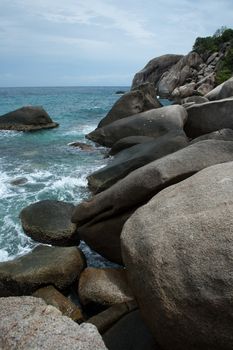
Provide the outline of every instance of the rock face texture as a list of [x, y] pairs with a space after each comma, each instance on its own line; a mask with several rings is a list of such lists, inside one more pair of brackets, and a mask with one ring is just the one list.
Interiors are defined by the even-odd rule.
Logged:
[[221, 129], [208, 134], [203, 135], [196, 138], [191, 141], [190, 144], [192, 144], [205, 140], [220, 140], [229, 141], [233, 141], [233, 130], [231, 129]]
[[140, 71], [135, 75], [133, 80], [132, 87], [132, 88], [136, 88], [137, 87], [143, 83], [148, 82], [152, 83], [156, 87], [162, 75], [167, 71], [183, 57], [184, 56], [180, 55], [168, 54], [169, 55], [164, 55], [153, 59]]
[[188, 118], [184, 128], [187, 136], [193, 138], [225, 128], [233, 129], [233, 120], [232, 116], [233, 106], [233, 98], [227, 98], [229, 99], [224, 99], [210, 102], [201, 104], [196, 104], [191, 106], [187, 108]]
[[130, 136], [121, 139], [114, 144], [111, 149], [109, 153], [109, 155], [114, 155], [125, 149], [129, 148], [138, 144], [141, 144], [146, 142], [153, 141], [154, 139], [153, 137], [141, 136]]
[[127, 281], [126, 271], [123, 269], [117, 269], [107, 268], [103, 269], [93, 268], [86, 268], [82, 273], [79, 280], [78, 293], [81, 301], [84, 305], [90, 302], [92, 302], [104, 305], [111, 305], [119, 303], [127, 302], [133, 300], [133, 296]]
[[152, 109], [161, 107], [162, 106], [156, 96], [154, 87], [152, 84], [146, 83], [127, 93], [120, 97], [113, 106], [106, 116], [106, 117], [101, 120], [98, 127], [103, 127], [117, 120], [136, 114]]
[[123, 179], [118, 182], [108, 189], [96, 195], [91, 199], [80, 204], [76, 208], [73, 215], [72, 220], [78, 224], [78, 231], [80, 231], [80, 237], [95, 250], [104, 256], [108, 255], [108, 259], [112, 261], [121, 262], [120, 237], [121, 231], [123, 226], [126, 221], [138, 207], [144, 204], [153, 196], [164, 188], [181, 181], [206, 167], [220, 163], [228, 162], [233, 160], [233, 142], [227, 141], [207, 140], [196, 143], [135, 170]]
[[57, 127], [59, 124], [53, 122], [46, 111], [41, 107], [30, 106], [26, 106], [1, 116], [0, 117], [0, 129], [7, 130], [28, 131], [32, 131]]
[[63, 316], [59, 310], [52, 306], [48, 306], [45, 302], [40, 299], [31, 297], [10, 297], [10, 298], [0, 298], [0, 346], [1, 350], [30, 350], [34, 349], [39, 350], [101, 350], [107, 350], [95, 326], [88, 323], [84, 323], [79, 325], [67, 317]]
[[156, 138], [165, 134], [171, 131], [183, 130], [183, 126], [185, 122], [187, 117], [187, 113], [185, 109], [181, 106], [177, 105], [172, 105], [174, 106], [169, 106], [151, 110], [128, 117], [114, 122], [102, 128], [98, 128], [89, 134], [88, 133], [87, 138], [93, 141], [105, 146], [110, 147], [116, 142], [121, 139], [125, 137], [132, 136], [148, 136]]
[[20, 216], [23, 228], [26, 234], [35, 240], [39, 242], [61, 246], [70, 246], [79, 244], [79, 240], [76, 231], [77, 230], [76, 225], [71, 222], [71, 217], [74, 209], [74, 205], [69, 203], [59, 201], [49, 200], [44, 200], [30, 205], [21, 211]]
[[70, 247], [66, 248], [60, 247], [38, 246], [32, 252], [27, 254], [12, 261], [0, 263], [0, 296], [26, 295], [30, 294], [40, 287], [51, 284], [61, 290], [66, 288], [72, 284], [80, 274], [85, 267], [85, 261], [83, 255], [77, 247]]
[[214, 89], [204, 96], [207, 98], [207, 99], [211, 101], [216, 100], [224, 99], [229, 97], [233, 97], [233, 77], [223, 83], [219, 85]]
[[97, 193], [102, 191], [108, 188], [134, 170], [147, 164], [166, 155], [174, 152], [188, 145], [188, 141], [186, 136], [182, 130], [177, 132], [172, 132], [168, 133], [163, 136], [157, 138], [150, 142], [148, 142], [134, 146], [121, 152], [106, 166], [88, 176], [88, 184], [93, 193]]
[[140, 208], [126, 223], [121, 236], [124, 261], [127, 267], [129, 280], [135, 294], [144, 319], [163, 349], [186, 350], [218, 349], [230, 350], [233, 346], [232, 321], [233, 321], [232, 296], [233, 281], [232, 268], [233, 242], [232, 230], [233, 224], [233, 162], [211, 166], [186, 180], [164, 190], [157, 195], [146, 205]]

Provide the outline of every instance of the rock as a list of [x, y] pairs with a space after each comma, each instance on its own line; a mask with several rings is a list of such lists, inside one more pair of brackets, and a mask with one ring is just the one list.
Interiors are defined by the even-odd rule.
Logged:
[[77, 206], [73, 214], [72, 219], [78, 226], [78, 230], [82, 239], [95, 250], [112, 261], [122, 263], [120, 244], [120, 237], [123, 225], [137, 208], [145, 203], [157, 193], [164, 188], [181, 181], [206, 167], [210, 166], [214, 164], [227, 162], [233, 160], [233, 142], [228, 141], [206, 140], [192, 145], [150, 163], [134, 171], [108, 189], [96, 195], [88, 201], [83, 202]]
[[132, 84], [132, 88], [136, 88], [138, 86], [146, 82], [150, 82], [151, 83], [156, 87], [162, 75], [180, 60], [180, 59], [184, 56], [180, 55], [167, 54], [167, 55], [160, 56], [150, 60], [146, 66], [134, 76], [133, 82]]
[[80, 238], [93, 250], [97, 252], [105, 258], [111, 261], [121, 265], [123, 264], [122, 259], [121, 252], [120, 239], [119, 239], [122, 228], [127, 219], [131, 216], [134, 210], [128, 210], [126, 209], [123, 213], [111, 216], [108, 218], [103, 218], [102, 221], [98, 214], [96, 221], [94, 217], [94, 219], [89, 221], [84, 225], [80, 224], [78, 231]]
[[169, 71], [165, 72], [161, 78], [158, 84], [158, 92], [159, 96], [165, 98], [170, 97], [174, 89], [177, 87], [184, 85], [188, 78], [192, 77], [193, 69], [198, 69], [201, 63], [203, 63], [202, 59], [198, 53], [192, 51], [187, 55], [181, 58], [176, 64], [171, 67]]
[[182, 130], [187, 117], [186, 110], [181, 106], [177, 105], [173, 105], [151, 110], [128, 117], [114, 122], [104, 127], [95, 129], [94, 131], [87, 135], [87, 138], [93, 141], [105, 146], [110, 147], [116, 142], [121, 139], [125, 137], [132, 136], [147, 136], [156, 138], [165, 134], [171, 131]]
[[196, 85], [196, 83], [192, 82], [191, 83], [181, 86], [175, 88], [172, 92], [171, 97], [175, 99], [178, 98], [186, 98], [184, 97], [192, 96], [194, 93]]
[[223, 99], [230, 97], [233, 97], [233, 77], [231, 78], [219, 85], [204, 96], [211, 101]]
[[119, 90], [114, 93], [116, 94], [122, 94], [126, 93], [126, 91], [120, 90]]
[[126, 265], [130, 283], [135, 294], [144, 319], [161, 346], [165, 350], [229, 349], [233, 349], [232, 318], [232, 299], [233, 277], [232, 272], [233, 238], [232, 234], [233, 220], [233, 162], [209, 167], [188, 179], [162, 191], [147, 204], [135, 212], [125, 225], [121, 236], [124, 261]]
[[38, 242], [61, 246], [66, 246], [79, 245], [79, 239], [76, 231], [77, 231], [76, 225], [71, 222], [71, 217], [74, 209], [74, 205], [69, 203], [59, 201], [49, 200], [44, 200], [39, 202], [34, 203], [23, 209], [20, 214], [21, 223], [26, 234]]
[[198, 96], [194, 95], [195, 96], [190, 96], [186, 98], [185, 97], [182, 101], [182, 104], [187, 103], [188, 103], [192, 102], [196, 104], [200, 104], [203, 103], [208, 102], [208, 99], [202, 96]]
[[50, 286], [44, 287], [41, 288], [35, 291], [32, 295], [35, 297], [43, 299], [48, 305], [52, 305], [61, 311], [61, 313], [65, 316], [69, 317], [75, 321], [82, 322], [84, 318], [82, 314], [82, 312], [80, 308], [79, 308], [74, 304], [67, 298], [51, 285]]
[[83, 255], [78, 248], [74, 247], [65, 248], [61, 247], [37, 246], [33, 251], [23, 256], [7, 262], [0, 263], [0, 296], [28, 295], [32, 293], [37, 289], [43, 286], [51, 284], [60, 290], [63, 290], [70, 286], [77, 278], [86, 265]]
[[91, 302], [107, 306], [119, 303], [128, 302], [134, 299], [127, 280], [126, 273], [125, 269], [103, 268], [93, 268], [89, 267], [84, 270], [79, 278], [78, 293], [81, 303], [85, 305]]
[[206, 95], [209, 92], [213, 89], [213, 85], [212, 85], [208, 83], [204, 83], [202, 84], [198, 87], [196, 91], [198, 91], [196, 92], [202, 96]]
[[125, 315], [104, 334], [103, 337], [105, 344], [109, 350], [143, 350], [159, 350], [159, 348], [155, 342], [154, 338], [142, 319], [138, 309]]
[[133, 310], [137, 309], [137, 305], [135, 301], [129, 301], [131, 302], [119, 303], [112, 306], [92, 317], [87, 320], [88, 323], [91, 323], [96, 326], [98, 330], [101, 334], [105, 332], [114, 324], [126, 314]]
[[194, 138], [220, 129], [227, 128], [233, 129], [233, 120], [232, 116], [233, 106], [233, 98], [230, 98], [201, 104], [196, 104], [188, 108], [187, 107], [188, 117], [185, 127], [185, 131], [188, 137]]
[[200, 136], [194, 139], [189, 143], [192, 144], [196, 143], [200, 141], [213, 139], [216, 140], [233, 141], [233, 130], [231, 129], [222, 129], [211, 133]]
[[0, 298], [0, 348], [3, 350], [43, 350], [45, 349], [50, 350], [54, 349], [59, 350], [75, 350], [79, 349], [86, 350], [107, 350], [95, 326], [91, 324], [85, 323], [79, 325], [67, 317], [63, 316], [60, 311], [52, 306], [48, 306], [43, 300], [31, 297], [10, 297], [10, 298]]
[[95, 148], [91, 145], [85, 143], [79, 142], [74, 142], [67, 144], [70, 146], [80, 148], [78, 149], [88, 152], [92, 151], [91, 152], [95, 150]]
[[137, 89], [124, 94], [113, 106], [106, 116], [106, 117], [101, 120], [98, 126], [100, 128], [112, 123], [113, 122], [123, 118], [143, 112], [151, 109], [158, 108], [162, 106], [158, 100], [156, 96], [154, 86], [148, 83], [138, 87]]
[[153, 137], [141, 136], [130, 136], [121, 139], [115, 143], [114, 144], [111, 149], [109, 153], [109, 155], [114, 155], [125, 149], [129, 148], [138, 144], [141, 144], [146, 142], [153, 141], [154, 139]]
[[27, 106], [16, 110], [0, 116], [0, 129], [5, 130], [28, 131], [32, 131], [51, 128], [57, 127], [60, 124], [54, 123], [47, 113], [42, 107], [31, 106]]
[[137, 145], [130, 148], [122, 151], [105, 167], [100, 169], [88, 176], [88, 183], [89, 187], [93, 193], [97, 193], [102, 191], [108, 188], [121, 179], [128, 175], [132, 171], [166, 155], [174, 152], [188, 145], [187, 138], [183, 131], [177, 132], [171, 132], [157, 138], [152, 141]]
[[24, 184], [28, 182], [27, 178], [24, 178], [20, 177], [22, 178], [17, 178], [11, 181], [10, 184], [14, 186], [24, 185]]

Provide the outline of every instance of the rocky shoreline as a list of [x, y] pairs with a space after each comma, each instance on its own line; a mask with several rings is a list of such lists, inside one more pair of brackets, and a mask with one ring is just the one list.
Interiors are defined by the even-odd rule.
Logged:
[[[201, 97], [195, 95], [165, 107], [157, 100], [154, 84], [147, 81], [121, 96], [95, 130], [86, 137], [102, 146], [111, 148], [108, 153], [113, 156], [107, 165], [89, 176], [88, 183], [93, 196], [75, 207], [71, 204], [52, 200], [45, 200], [27, 206], [19, 214], [24, 232], [38, 242], [38, 246], [30, 253], [11, 261], [0, 263], [0, 348], [4, 350], [13, 349], [55, 349], [164, 350], [227, 350], [233, 348], [232, 323], [232, 239], [233, 127], [233, 77]], [[55, 124], [45, 111], [35, 116], [35, 107], [29, 107], [0, 117], [0, 128], [29, 131]], [[78, 247], [80, 240], [84, 240], [91, 248], [112, 262], [119, 264], [119, 268], [98, 269], [87, 267], [85, 256]], [[187, 63], [191, 56], [184, 58], [172, 56], [172, 66], [167, 56], [161, 68], [156, 64], [158, 71], [153, 77], [165, 74], [164, 68], [171, 68], [182, 60]], [[138, 83], [145, 72], [133, 81]], [[179, 63], [180, 72], [187, 67]], [[76, 144], [81, 149], [86, 149], [84, 144]], [[195, 54], [192, 59], [198, 60]]]

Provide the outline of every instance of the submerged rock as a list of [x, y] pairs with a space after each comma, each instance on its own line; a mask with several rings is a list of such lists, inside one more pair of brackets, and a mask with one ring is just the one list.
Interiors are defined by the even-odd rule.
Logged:
[[16, 186], [23, 185], [27, 183], [28, 182], [27, 178], [17, 178], [13, 180], [10, 182], [11, 185]]
[[232, 270], [233, 240], [232, 232], [233, 222], [233, 162], [213, 166], [206, 169], [184, 181], [162, 191], [144, 206], [136, 211], [125, 225], [121, 236], [122, 242], [123, 257], [127, 268], [129, 280], [134, 292], [144, 319], [158, 341], [164, 350], [194, 350], [198, 349], [227, 350], [233, 349], [232, 318], [232, 300], [233, 278]]
[[186, 136], [182, 130], [177, 132], [171, 132], [157, 138], [152, 141], [133, 146], [128, 149], [124, 150], [117, 155], [108, 165], [100, 169], [88, 176], [88, 185], [92, 192], [97, 193], [102, 191], [108, 188], [121, 179], [128, 175], [130, 172], [166, 155], [174, 152], [188, 145], [188, 141]]
[[103, 127], [117, 120], [133, 115], [152, 109], [161, 107], [162, 106], [156, 96], [154, 86], [148, 83], [138, 87], [134, 90], [126, 93], [116, 102], [106, 116], [106, 117], [101, 120], [97, 128]]
[[85, 143], [79, 142], [72, 142], [67, 145], [74, 147], [79, 148], [79, 149], [87, 152], [93, 151], [96, 149], [93, 146]]
[[133, 296], [128, 283], [126, 275], [126, 270], [122, 269], [104, 268], [86, 268], [81, 274], [79, 279], [78, 292], [80, 299], [81, 303], [84, 305], [92, 302], [104, 305], [111, 305], [119, 303], [127, 302], [133, 300]]
[[161, 136], [169, 132], [174, 131], [182, 130], [185, 122], [187, 118], [187, 114], [186, 109], [181, 106], [177, 105], [173, 105], [150, 110], [145, 112], [141, 113], [125, 118], [116, 121], [104, 127], [95, 129], [94, 131], [87, 135], [87, 138], [93, 141], [105, 146], [110, 147], [116, 142], [121, 139], [125, 137], [132, 136], [147, 136], [156, 138]]
[[71, 219], [74, 208], [75, 208], [73, 204], [59, 201], [49, 200], [44, 200], [30, 205], [22, 210], [20, 214], [21, 223], [26, 234], [38, 242], [61, 246], [67, 246], [78, 245], [80, 242], [76, 231], [77, 231], [76, 225], [71, 222]]
[[65, 248], [61, 247], [37, 246], [33, 251], [23, 256], [7, 262], [0, 263], [0, 296], [27, 295], [32, 293], [37, 289], [43, 286], [51, 284], [61, 290], [65, 289], [71, 285], [77, 278], [86, 265], [84, 256], [78, 248], [74, 247], [69, 247]]
[[52, 121], [48, 114], [42, 107], [32, 106], [26, 106], [1, 116], [0, 117], [0, 129], [5, 130], [28, 131], [36, 131], [36, 130], [52, 128], [57, 127], [59, 124]]
[[63, 316], [59, 310], [52, 306], [48, 305], [41, 299], [32, 297], [10, 297], [10, 298], [0, 298], [0, 346], [1, 350], [30, 350], [34, 349], [39, 350], [50, 350], [54, 349], [59, 350], [75, 350], [79, 349], [86, 350], [107, 350], [95, 326], [89, 323], [83, 323], [79, 325], [67, 317]]

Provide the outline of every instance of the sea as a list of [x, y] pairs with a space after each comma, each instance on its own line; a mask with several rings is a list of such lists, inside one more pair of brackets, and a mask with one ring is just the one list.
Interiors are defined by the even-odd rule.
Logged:
[[[31, 251], [38, 243], [26, 236], [21, 226], [19, 215], [22, 209], [32, 203], [47, 199], [64, 201], [76, 204], [90, 197], [86, 177], [93, 172], [107, 164], [108, 160], [106, 156], [107, 150], [103, 147], [98, 147], [84, 137], [85, 135], [95, 129], [99, 122], [107, 113], [115, 102], [120, 96], [115, 92], [120, 90], [127, 91], [129, 87], [113, 86], [115, 87], [50, 87], [0, 88], [0, 116], [23, 106], [43, 106], [54, 121], [60, 123], [58, 128], [32, 132], [0, 131], [0, 262], [11, 260]], [[84, 251], [89, 266], [107, 266], [112, 264], [90, 249], [85, 243], [81, 242], [80, 248]], [[88, 152], [70, 146], [69, 144], [76, 141], [83, 142], [94, 146], [94, 151]]]

